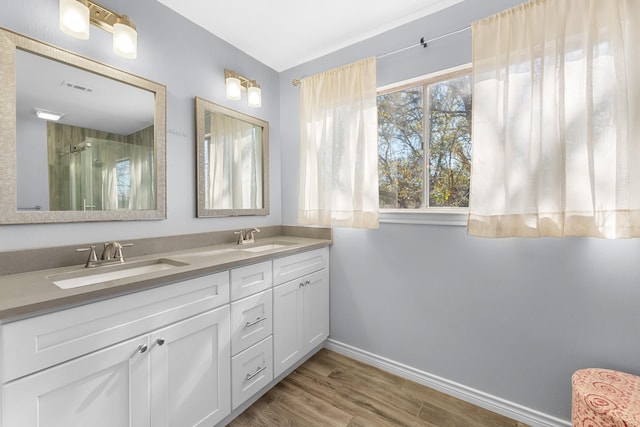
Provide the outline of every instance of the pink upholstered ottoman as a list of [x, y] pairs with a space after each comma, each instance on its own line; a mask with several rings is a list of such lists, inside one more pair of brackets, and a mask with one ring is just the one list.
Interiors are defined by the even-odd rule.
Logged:
[[633, 375], [612, 370], [592, 368], [575, 371], [572, 377], [572, 420], [573, 426], [586, 427], [640, 427], [640, 377]]

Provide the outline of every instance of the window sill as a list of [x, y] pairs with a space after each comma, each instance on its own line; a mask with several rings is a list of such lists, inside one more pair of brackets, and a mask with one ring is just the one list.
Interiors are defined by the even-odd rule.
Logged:
[[415, 224], [452, 226], [466, 226], [467, 222], [468, 210], [463, 208], [453, 208], [451, 209], [435, 209], [423, 210], [393, 209], [381, 209], [379, 213], [380, 215], [379, 219], [380, 223]]

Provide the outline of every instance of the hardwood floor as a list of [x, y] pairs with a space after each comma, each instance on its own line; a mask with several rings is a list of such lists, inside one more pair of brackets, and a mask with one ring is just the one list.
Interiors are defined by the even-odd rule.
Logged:
[[331, 351], [323, 349], [284, 379], [232, 422], [229, 427], [286, 426], [330, 426], [359, 427], [390, 426], [451, 427], [527, 427], [521, 423], [457, 399]]

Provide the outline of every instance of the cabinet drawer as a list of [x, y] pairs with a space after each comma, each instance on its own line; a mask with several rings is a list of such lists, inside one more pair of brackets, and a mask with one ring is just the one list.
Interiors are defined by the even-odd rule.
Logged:
[[273, 325], [272, 318], [272, 289], [260, 293], [232, 303], [231, 306], [231, 329], [232, 333], [231, 346], [231, 353], [234, 354], [241, 352], [272, 334], [272, 329]]
[[328, 267], [329, 261], [329, 247], [322, 248], [285, 257], [273, 260], [273, 277], [274, 285], [281, 284], [302, 276]]
[[2, 353], [3, 375], [2, 382], [5, 382], [148, 332], [185, 318], [220, 306], [229, 302], [229, 273], [225, 271], [135, 293], [22, 320], [2, 325]]
[[231, 270], [231, 300], [234, 301], [254, 294], [272, 287], [272, 261], [267, 261], [259, 263], [237, 268]]
[[274, 379], [273, 378], [272, 347], [272, 338], [269, 337], [232, 358], [232, 409], [236, 408]]

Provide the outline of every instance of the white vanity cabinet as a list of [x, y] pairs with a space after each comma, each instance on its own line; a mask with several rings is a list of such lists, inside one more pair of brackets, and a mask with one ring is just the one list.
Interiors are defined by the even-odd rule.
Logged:
[[128, 295], [22, 320], [2, 325], [3, 386], [2, 427], [70, 426], [212, 426], [230, 413], [230, 347], [229, 272], [223, 272]]
[[329, 334], [329, 295], [328, 262], [329, 252], [327, 247], [282, 258], [274, 259], [274, 288], [273, 292], [274, 302], [274, 376], [279, 376], [292, 366], [310, 351], [325, 340]]
[[276, 378], [303, 360], [329, 336], [329, 248], [324, 247], [254, 263], [133, 293], [0, 324], [0, 382], [1, 386], [0, 427], [107, 427], [120, 426], [143, 427], [211, 427], [227, 423], [275, 383]]
[[231, 270], [231, 324], [232, 382], [231, 393], [233, 410], [239, 406], [273, 380], [273, 367], [272, 330], [273, 326], [272, 295], [272, 260]]

